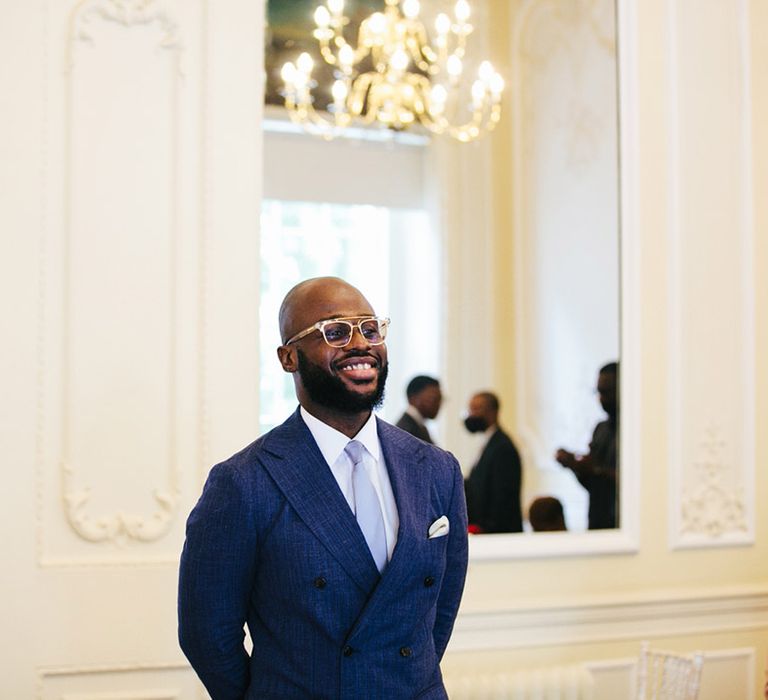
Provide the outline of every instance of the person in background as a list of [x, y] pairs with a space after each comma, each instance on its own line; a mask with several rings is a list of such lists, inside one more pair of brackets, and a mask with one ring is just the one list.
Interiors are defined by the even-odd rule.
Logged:
[[619, 378], [619, 365], [615, 361], [602, 367], [599, 372], [597, 384], [597, 391], [601, 405], [607, 415], [607, 419], [597, 424], [594, 430], [588, 453], [584, 455], [578, 455], [562, 448], [557, 450], [555, 458], [563, 466], [573, 471], [579, 482], [589, 493], [588, 529], [600, 529], [617, 528], [619, 521], [619, 505], [617, 495], [618, 470]]
[[563, 531], [567, 530], [562, 503], [557, 498], [549, 496], [535, 498], [530, 504], [529, 509], [528, 519], [534, 532], [555, 531]]
[[[359, 290], [337, 278], [310, 279], [289, 290], [278, 314], [282, 343], [276, 352], [283, 370], [293, 376], [299, 407], [285, 422], [211, 470], [200, 499], [190, 515], [180, 565], [178, 611], [180, 645], [214, 700], [299, 699], [318, 697], [355, 700], [362, 698], [447, 699], [439, 665], [453, 628], [463, 590], [468, 558], [467, 525], [461, 471], [455, 457], [378, 419], [372, 411], [382, 401], [388, 365], [385, 341], [389, 320], [378, 317]], [[243, 645], [245, 624], [253, 641], [250, 656]]]
[[429, 443], [434, 442], [425, 424], [425, 419], [434, 419], [438, 414], [442, 400], [442, 396], [439, 381], [431, 376], [420, 375], [413, 378], [409, 383], [406, 389], [406, 395], [408, 404], [401, 418], [397, 421], [396, 426], [415, 436]]
[[520, 501], [522, 474], [521, 461], [517, 450], [509, 435], [500, 428], [498, 422], [500, 403], [497, 396], [490, 392], [480, 392], [471, 397], [464, 426], [472, 433], [481, 432], [485, 433], [485, 441], [479, 458], [465, 481], [465, 487], [469, 522], [473, 532], [494, 533], [522, 531], [522, 515]]

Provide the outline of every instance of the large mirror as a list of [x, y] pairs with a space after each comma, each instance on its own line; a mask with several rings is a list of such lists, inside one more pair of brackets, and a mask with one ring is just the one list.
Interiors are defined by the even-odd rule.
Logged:
[[[627, 308], [622, 271], [621, 201], [620, 172], [618, 25], [614, 0], [546, 0], [511, 3], [512, 119], [513, 188], [515, 361], [514, 422], [511, 431], [521, 453], [524, 470], [521, 504], [526, 518], [524, 534], [497, 534], [471, 538], [474, 559], [514, 556], [556, 556], [635, 549], [635, 473], [625, 429], [619, 451], [619, 427], [627, 425], [632, 406], [627, 406], [626, 343], [622, 343], [622, 308]], [[565, 520], [558, 522], [558, 507], [562, 506]]]
[[616, 449], [618, 441], [618, 380], [620, 364], [620, 283], [618, 94], [615, 8], [613, 0], [549, 0], [513, 3], [510, 20], [513, 97], [511, 103], [515, 261], [514, 266], [516, 373], [514, 433], [525, 465], [522, 502], [525, 513], [535, 501], [533, 517], [526, 519], [532, 529], [557, 529], [557, 502], [536, 500], [556, 498], [563, 507], [565, 525], [570, 532], [620, 527]]
[[[560, 555], [628, 548], [627, 515], [618, 504], [626, 501], [627, 476], [616, 458], [612, 486], [609, 474], [595, 490], [580, 471], [593, 440], [603, 452], [618, 444], [617, 421], [609, 435], [604, 427], [617, 417], [605, 415], [598, 390], [600, 367], [620, 362], [620, 219], [617, 42], [615, 0], [475, 0], [472, 5], [480, 38], [499, 44], [498, 31], [482, 34], [482, 22], [502, 20], [506, 26], [507, 92], [502, 128], [508, 132], [507, 178], [511, 184], [512, 298], [507, 306], [514, 342], [513, 386], [499, 389], [505, 396], [500, 421], [518, 447], [524, 471], [520, 497], [525, 533], [473, 535], [470, 549], [475, 558]], [[447, 194], [438, 190], [451, 176], [436, 171], [435, 145], [419, 130], [394, 136], [359, 133], [328, 143], [291, 127], [278, 103], [279, 68], [294, 47], [307, 45], [301, 26], [310, 34], [315, 2], [268, 2], [267, 67], [269, 89], [265, 139], [265, 199], [262, 217], [262, 378], [271, 378], [262, 385], [262, 429], [268, 429], [294, 408], [292, 387], [268, 367], [277, 341], [273, 313], [286, 286], [298, 275], [339, 274], [366, 290], [374, 306], [396, 318], [390, 344], [391, 369], [384, 417], [394, 423], [405, 408], [405, 385], [414, 374], [440, 376], [446, 398], [440, 416], [429, 426], [439, 443], [455, 452], [468, 476], [482, 448], [483, 435], [463, 434], [460, 417], [470, 397], [469, 388], [497, 390], [481, 374], [473, 385], [466, 362], [445, 359], [450, 352], [438, 343], [408, 342], [408, 338], [444, 338], [452, 346], [451, 304], [444, 287], [458, 283], [444, 264], [446, 240], [438, 222]], [[527, 507], [538, 497], [555, 498], [563, 506], [566, 531], [533, 533]], [[466, 160], [480, 169], [489, 163], [488, 146], [480, 145]], [[590, 501], [611, 514], [599, 522], [600, 531], [590, 530]], [[372, 255], [377, 260], [377, 276], [364, 273]], [[356, 11], [368, 12], [377, 3], [365, 0]], [[478, 291], [477, 307], [495, 289]]]

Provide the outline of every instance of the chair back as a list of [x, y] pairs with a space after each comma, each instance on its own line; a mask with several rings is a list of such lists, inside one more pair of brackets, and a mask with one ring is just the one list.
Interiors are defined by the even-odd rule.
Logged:
[[638, 666], [637, 681], [637, 700], [696, 700], [698, 697], [704, 657], [702, 651], [687, 655], [658, 650], [652, 650], [647, 642], [643, 642]]

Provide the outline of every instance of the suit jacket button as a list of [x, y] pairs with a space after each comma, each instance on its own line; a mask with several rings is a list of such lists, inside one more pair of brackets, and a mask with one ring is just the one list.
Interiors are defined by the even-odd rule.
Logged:
[[352, 647], [348, 645], [347, 645], [343, 648], [342, 652], [345, 657], [348, 657], [352, 655], [353, 651]]
[[399, 652], [402, 657], [410, 657], [412, 654], [412, 649], [409, 647], [404, 647], [400, 648]]
[[426, 587], [430, 587], [435, 583], [435, 579], [431, 576], [427, 576], [424, 580], [424, 586]]
[[326, 579], [324, 577], [320, 576], [316, 578], [315, 578], [313, 582], [313, 584], [316, 588], [321, 589], [325, 588], [327, 583]]

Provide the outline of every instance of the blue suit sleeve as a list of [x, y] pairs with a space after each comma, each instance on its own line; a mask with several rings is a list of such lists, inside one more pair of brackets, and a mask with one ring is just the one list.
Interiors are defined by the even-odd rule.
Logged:
[[251, 503], [246, 489], [239, 483], [234, 469], [218, 465], [211, 472], [199, 501], [188, 518], [186, 540], [180, 562], [178, 601], [179, 640], [182, 649], [214, 700], [242, 700], [249, 684], [249, 658], [243, 645], [249, 593], [252, 587], [257, 549], [257, 540]]
[[463, 479], [458, 462], [450, 456], [453, 475], [453, 485], [449, 511], [450, 530], [448, 536], [446, 568], [443, 579], [440, 594], [438, 598], [435, 624], [433, 634], [438, 659], [442, 659], [453, 629], [464, 587], [468, 563], [468, 550], [467, 515]]

